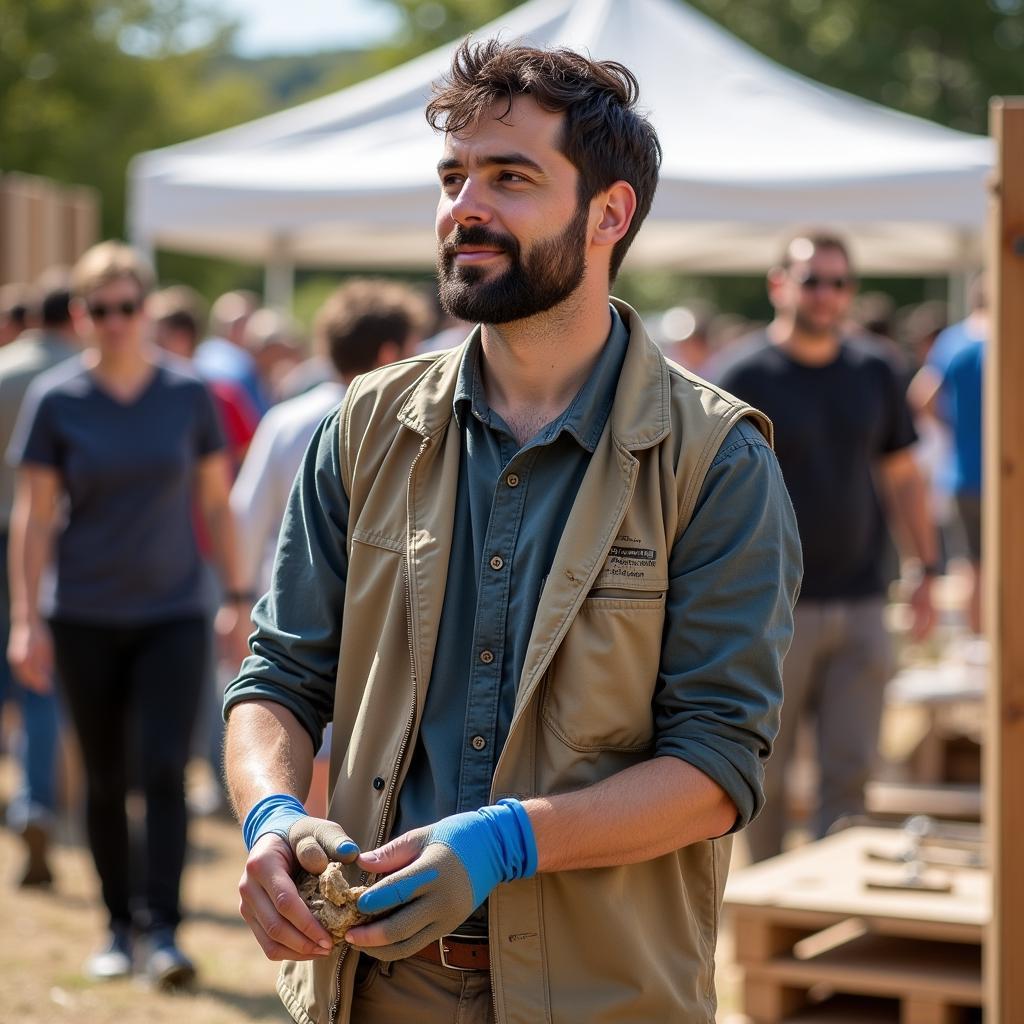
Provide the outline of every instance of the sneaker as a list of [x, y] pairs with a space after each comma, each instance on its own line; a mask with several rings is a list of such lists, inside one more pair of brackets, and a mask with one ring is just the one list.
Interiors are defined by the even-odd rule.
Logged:
[[104, 948], [90, 957], [85, 966], [86, 975], [95, 980], [106, 980], [128, 976], [132, 969], [132, 956], [130, 931], [127, 927], [113, 926], [108, 943]]
[[21, 834], [26, 850], [25, 866], [18, 884], [22, 887], [38, 887], [49, 886], [54, 881], [47, 857], [49, 846], [49, 833], [45, 826], [37, 821], [30, 820], [24, 825]]
[[145, 975], [157, 987], [163, 989], [177, 989], [191, 985], [196, 975], [196, 969], [193, 963], [176, 945], [173, 928], [159, 928], [149, 933], [147, 940], [148, 951], [145, 963]]

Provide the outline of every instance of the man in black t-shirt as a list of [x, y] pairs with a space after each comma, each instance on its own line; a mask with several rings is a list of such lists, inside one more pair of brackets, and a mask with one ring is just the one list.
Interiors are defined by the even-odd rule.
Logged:
[[781, 730], [766, 769], [764, 812], [747, 829], [752, 856], [756, 861], [780, 852], [785, 831], [784, 786], [800, 721], [805, 714], [815, 715], [820, 775], [820, 802], [812, 830], [820, 836], [840, 817], [863, 812], [863, 792], [876, 750], [884, 687], [891, 673], [891, 646], [883, 624], [887, 514], [924, 569], [912, 597], [915, 637], [927, 634], [933, 619], [929, 582], [936, 571], [935, 535], [927, 508], [925, 487], [910, 450], [916, 436], [899, 375], [878, 347], [840, 334], [856, 285], [846, 245], [835, 235], [817, 234], [795, 238], [767, 280], [776, 317], [767, 329], [747, 340], [718, 381], [725, 389], [767, 413], [774, 422], [776, 451], [796, 512], [804, 553], [804, 580], [796, 612], [795, 637], [784, 667], [785, 702]]

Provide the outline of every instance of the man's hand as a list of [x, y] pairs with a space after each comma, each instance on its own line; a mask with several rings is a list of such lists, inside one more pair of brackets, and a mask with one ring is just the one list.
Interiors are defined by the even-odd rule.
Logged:
[[502, 800], [496, 805], [448, 817], [433, 825], [412, 831], [359, 858], [359, 867], [385, 876], [360, 897], [357, 907], [362, 912], [387, 916], [349, 931], [347, 941], [379, 959], [389, 961], [407, 957], [459, 926], [500, 882], [532, 876], [536, 872], [537, 856], [532, 827], [525, 810], [517, 800]]
[[931, 577], [923, 575], [915, 587], [910, 598], [910, 604], [912, 611], [911, 635], [914, 642], [919, 642], [927, 638], [935, 625], [937, 617], [933, 602], [932, 594]]
[[292, 877], [295, 859], [291, 846], [275, 834], [269, 833], [260, 837], [250, 853], [239, 884], [240, 912], [269, 960], [310, 960], [329, 955], [332, 948], [332, 938], [313, 916], [299, 895]]
[[313, 916], [299, 894], [292, 876], [297, 863], [312, 874], [320, 874], [331, 860], [352, 863], [359, 854], [358, 847], [337, 823], [307, 816], [301, 804], [294, 796], [275, 794], [258, 802], [247, 815], [243, 831], [250, 852], [239, 885], [241, 913], [269, 960], [309, 960], [328, 955], [333, 947], [332, 937]]
[[249, 653], [248, 638], [251, 628], [249, 616], [234, 603], [228, 603], [221, 606], [216, 615], [214, 627], [223, 660], [237, 668]]

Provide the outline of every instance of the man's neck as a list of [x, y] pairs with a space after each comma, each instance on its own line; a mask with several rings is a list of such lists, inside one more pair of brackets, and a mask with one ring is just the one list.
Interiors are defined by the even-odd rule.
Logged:
[[840, 351], [841, 339], [836, 331], [810, 332], [798, 325], [794, 318], [779, 315], [768, 325], [767, 332], [770, 341], [775, 344], [792, 359], [805, 365], [814, 366], [826, 365], [834, 360]]
[[505, 420], [522, 445], [567, 407], [593, 369], [611, 329], [611, 317], [606, 289], [589, 297], [581, 290], [554, 309], [522, 320], [500, 325], [483, 325], [481, 337], [481, 360], [482, 380], [488, 404]]

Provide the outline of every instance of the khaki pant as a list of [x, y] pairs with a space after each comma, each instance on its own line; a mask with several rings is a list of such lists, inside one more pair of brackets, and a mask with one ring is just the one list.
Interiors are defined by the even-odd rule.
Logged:
[[885, 687], [894, 670], [891, 641], [883, 623], [884, 599], [875, 597], [848, 601], [799, 600], [795, 609], [793, 642], [783, 665], [784, 693], [780, 732], [765, 770], [765, 807], [746, 832], [752, 859], [757, 861], [780, 853], [787, 824], [785, 783], [792, 764], [798, 728], [802, 720], [813, 716], [820, 777], [819, 805], [811, 826], [814, 837], [820, 837], [841, 817], [864, 813], [864, 788], [875, 763]]
[[475, 1024], [495, 1024], [489, 971], [459, 971], [414, 958], [384, 964], [361, 954], [351, 1018], [352, 1024]]

